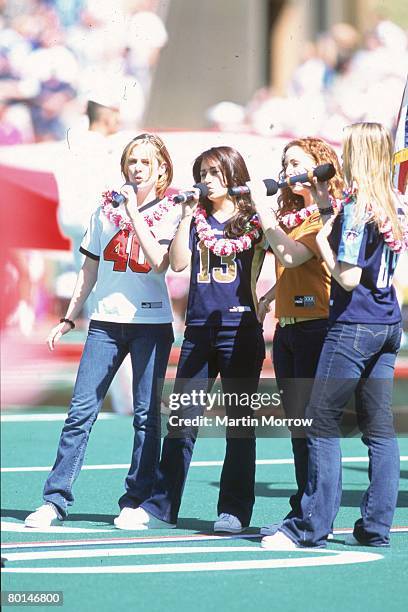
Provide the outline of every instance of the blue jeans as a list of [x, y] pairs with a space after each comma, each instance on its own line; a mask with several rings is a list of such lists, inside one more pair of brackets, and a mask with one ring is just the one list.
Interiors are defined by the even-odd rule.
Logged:
[[399, 449], [393, 425], [392, 404], [392, 391], [395, 362], [401, 339], [401, 325], [334, 323], [329, 329], [323, 348], [310, 401], [305, 416], [314, 420], [308, 435], [309, 460], [307, 485], [301, 501], [301, 516], [284, 520], [281, 530], [296, 543], [306, 546], [325, 546], [336, 509], [337, 485], [341, 471], [340, 434], [340, 422], [347, 402], [355, 393], [358, 425], [362, 433], [362, 441], [368, 448], [370, 484], [363, 496], [361, 504], [361, 518], [355, 523], [354, 536], [363, 544], [377, 546], [389, 545], [389, 534], [396, 505], [399, 479]]
[[[265, 355], [265, 346], [261, 326], [232, 328], [226, 327], [203, 327], [187, 326], [179, 360], [174, 393], [189, 393], [202, 390], [209, 392], [219, 372], [224, 393], [253, 393], [257, 391], [261, 369]], [[225, 512], [238, 517], [244, 527], [249, 525], [254, 503], [256, 444], [254, 428], [245, 427], [243, 431], [232, 431], [227, 427], [226, 451], [221, 477], [217, 513]], [[171, 523], [176, 523], [186, 480], [198, 431], [197, 428], [169, 427], [169, 433], [164, 439], [161, 458], [151, 498], [140, 505], [158, 519]], [[235, 418], [254, 415], [249, 406], [230, 405], [226, 404], [227, 417]], [[184, 406], [178, 415], [180, 419], [203, 415], [206, 406], [190, 406]]]
[[125, 483], [125, 493], [119, 501], [120, 507], [136, 507], [151, 494], [155, 470], [160, 454], [160, 407], [162, 388], [173, 338], [172, 324], [122, 324], [92, 320], [82, 355], [69, 412], [60, 437], [56, 460], [44, 486], [43, 498], [45, 502], [52, 502], [56, 507], [61, 518], [67, 517], [67, 509], [74, 501], [72, 487], [81, 469], [90, 433], [112, 380], [126, 355], [130, 353], [133, 373], [134, 441], [131, 464]]
[[[277, 384], [281, 391], [282, 405], [287, 418], [304, 418], [319, 360], [320, 355], [327, 332], [328, 326], [328, 319], [318, 319], [286, 325], [282, 327], [277, 324], [273, 340], [273, 362]], [[299, 427], [291, 432], [291, 442], [293, 451], [297, 491], [289, 500], [291, 510], [286, 518], [300, 515], [300, 502], [306, 486], [308, 469], [308, 451], [306, 435]], [[339, 499], [341, 495], [341, 483], [339, 483]]]

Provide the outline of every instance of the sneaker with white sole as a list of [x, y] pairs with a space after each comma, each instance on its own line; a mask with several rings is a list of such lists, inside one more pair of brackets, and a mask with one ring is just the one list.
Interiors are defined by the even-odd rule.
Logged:
[[270, 536], [275, 534], [278, 530], [282, 524], [282, 522], [277, 522], [279, 523], [274, 523], [263, 526], [260, 530], [260, 535], [265, 536]]
[[115, 527], [122, 530], [137, 530], [160, 529], [171, 529], [176, 528], [176, 524], [172, 524], [161, 520], [155, 517], [139, 506], [138, 508], [123, 508], [119, 516], [115, 518], [114, 523]]
[[245, 529], [237, 517], [228, 513], [221, 513], [218, 518], [214, 525], [214, 532], [241, 533]]
[[277, 531], [274, 535], [263, 537], [261, 541], [261, 547], [268, 550], [297, 550], [299, 547], [287, 536], [281, 531]]
[[128, 507], [123, 507], [120, 512], [118, 516], [113, 521], [115, 526], [117, 526], [117, 524], [124, 523], [131, 517], [134, 510], [134, 508]]
[[53, 522], [59, 518], [56, 508], [53, 504], [48, 503], [41, 506], [34, 512], [28, 515], [25, 520], [25, 526], [31, 528], [46, 528], [51, 526]]

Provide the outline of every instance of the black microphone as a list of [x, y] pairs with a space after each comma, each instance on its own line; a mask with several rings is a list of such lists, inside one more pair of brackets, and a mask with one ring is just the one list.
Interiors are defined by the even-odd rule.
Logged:
[[312, 178], [315, 177], [317, 178], [319, 182], [323, 182], [333, 178], [336, 173], [335, 167], [331, 163], [327, 163], [318, 166], [312, 170], [308, 172], [299, 175], [293, 176], [289, 178], [278, 183], [278, 187], [281, 188], [288, 187], [297, 183], [312, 182]]
[[[185, 203], [193, 200], [195, 196], [195, 192], [190, 191], [186, 191], [174, 196], [173, 201], [176, 203]], [[198, 189], [200, 193], [200, 197], [207, 197], [208, 193], [208, 186], [203, 183], [198, 183], [193, 185], [194, 188]]]
[[[316, 177], [321, 183], [330, 179], [337, 173], [332, 163], [327, 163], [318, 166], [309, 172], [294, 176], [291, 177], [283, 181], [277, 182], [272, 179], [263, 179], [267, 190], [267, 196], [273, 195], [281, 188], [285, 188], [300, 182], [300, 183], [311, 182], [313, 177]], [[248, 186], [240, 186], [236, 187], [233, 187], [228, 190], [229, 195], [236, 196], [249, 194], [250, 190]]]
[[[277, 182], [272, 179], [264, 179], [263, 181], [265, 185], [267, 192], [266, 196], [271, 196], [277, 193], [279, 187]], [[232, 187], [228, 189], [228, 195], [235, 196], [246, 195], [250, 194], [250, 187], [246, 186], [238, 186]]]
[[[112, 208], [116, 208], [123, 204], [127, 201], [127, 197], [122, 194], [115, 192], [113, 192], [112, 203]], [[124, 184], [127, 185], [132, 186], [135, 191], [136, 194], [137, 192], [137, 186], [135, 183], [127, 182]]]

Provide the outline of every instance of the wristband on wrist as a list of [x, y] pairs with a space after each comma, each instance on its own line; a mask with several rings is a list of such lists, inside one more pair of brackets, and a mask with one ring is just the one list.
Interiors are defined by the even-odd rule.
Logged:
[[60, 321], [60, 323], [68, 323], [70, 325], [71, 329], [74, 329], [75, 327], [75, 323], [71, 320], [67, 318], [61, 318]]
[[330, 206], [326, 208], [318, 208], [320, 215], [330, 215], [334, 213], [334, 211], [333, 206]]

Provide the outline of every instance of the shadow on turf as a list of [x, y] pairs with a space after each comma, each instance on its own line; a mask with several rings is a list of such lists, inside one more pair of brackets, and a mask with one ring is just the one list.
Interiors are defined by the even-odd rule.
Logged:
[[[78, 514], [74, 513], [69, 515], [68, 521], [87, 522], [87, 521], [107, 524], [113, 524], [113, 520], [116, 515], [104, 514], [86, 514], [88, 513]], [[23, 521], [33, 510], [2, 509], [0, 513], [2, 518], [12, 518]]]
[[[67, 521], [72, 522], [89, 522], [96, 523], [103, 526], [113, 526], [113, 521], [116, 515], [100, 514], [72, 513], [74, 514], [69, 514]], [[178, 529], [191, 530], [208, 534], [208, 533], [212, 534], [214, 521], [207, 521], [194, 518], [182, 518], [178, 520], [177, 527]], [[2, 509], [0, 513], [2, 518], [12, 518], [17, 520], [24, 521], [26, 517], [33, 510]]]
[[[255, 487], [255, 497], [258, 498], [264, 497], [269, 498], [281, 498], [288, 499], [295, 493], [295, 489], [284, 489], [272, 488], [271, 483], [263, 482], [258, 482]], [[363, 489], [355, 491], [353, 490], [343, 490], [341, 502], [342, 506], [359, 508], [363, 492]], [[398, 496], [397, 507], [403, 508], [408, 507], [408, 491], [400, 491]], [[214, 482], [210, 483], [214, 488], [219, 488], [219, 482]]]
[[[348, 466], [343, 466], [343, 469], [346, 469], [351, 471], [366, 472], [367, 472], [367, 468], [355, 466], [351, 466], [347, 465]], [[400, 473], [400, 478], [403, 479], [408, 479], [408, 470], [401, 470]]]

